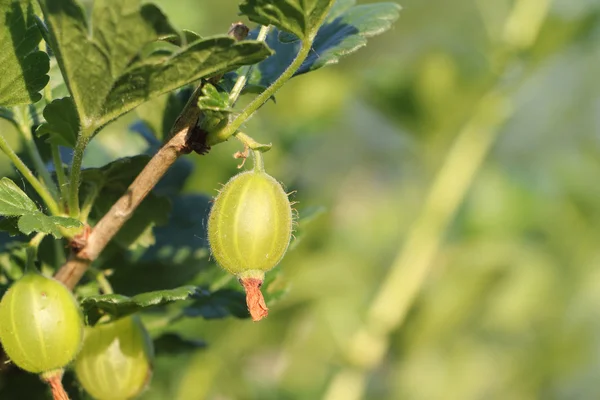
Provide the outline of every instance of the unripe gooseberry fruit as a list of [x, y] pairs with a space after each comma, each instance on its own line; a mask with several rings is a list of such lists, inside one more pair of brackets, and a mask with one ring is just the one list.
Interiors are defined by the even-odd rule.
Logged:
[[35, 373], [41, 373], [61, 369], [75, 358], [81, 346], [83, 335], [83, 322], [79, 307], [71, 292], [61, 282], [43, 276], [37, 273], [27, 273], [21, 279], [14, 283], [4, 295], [0, 304], [0, 340], [6, 353], [13, 363], [24, 370]]
[[152, 372], [153, 348], [152, 342], [140, 319], [134, 316], [129, 316], [104, 324], [99, 324], [93, 327], [86, 327], [85, 332], [84, 345], [75, 362], [75, 371], [78, 380], [86, 391], [94, 398], [100, 400], [122, 400], [135, 398], [146, 388], [150, 380]]
[[253, 320], [258, 321], [267, 315], [268, 311], [259, 288], [264, 280], [264, 273], [278, 264], [286, 252], [291, 238], [293, 221], [291, 205], [287, 195], [279, 182], [265, 172], [260, 152], [254, 151], [254, 169], [235, 175], [221, 190], [214, 202], [208, 219], [208, 238], [212, 254], [220, 266], [229, 272], [236, 275], [246, 290], [248, 307]]

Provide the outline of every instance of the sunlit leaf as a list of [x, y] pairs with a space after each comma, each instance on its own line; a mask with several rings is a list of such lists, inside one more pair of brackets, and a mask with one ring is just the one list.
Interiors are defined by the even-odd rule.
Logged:
[[196, 40], [183, 48], [166, 42], [156, 43], [160, 38], [179, 34], [169, 24], [162, 12], [152, 4], [140, 5], [140, 0], [127, 0], [116, 2], [105, 0], [95, 0], [90, 22], [86, 20], [84, 10], [73, 0], [39, 0], [49, 29], [48, 37], [72, 96], [81, 121], [85, 121], [84, 125], [96, 129], [141, 104], [151, 98], [213, 74], [226, 72], [240, 66], [257, 62], [270, 55], [270, 51], [264, 44], [251, 41], [238, 42], [227, 36], [222, 36]]
[[76, 231], [82, 227], [82, 223], [78, 220], [73, 218], [58, 216], [48, 216], [38, 211], [26, 214], [19, 218], [18, 225], [19, 230], [25, 234], [29, 234], [33, 232], [39, 232], [52, 235], [56, 238], [62, 238], [63, 235], [59, 227]]
[[38, 211], [36, 204], [26, 195], [24, 191], [19, 188], [13, 181], [5, 177], [0, 179], [0, 215], [5, 216], [19, 216]]
[[48, 74], [49, 68], [49, 58], [47, 54], [37, 50], [37, 46], [41, 39], [41, 35], [34, 18], [34, 2], [27, 0], [2, 0], [0, 4], [0, 64], [2, 68], [0, 83], [0, 106], [7, 106], [34, 103], [42, 97], [39, 91], [45, 87], [49, 80]]
[[194, 286], [186, 286], [168, 290], [162, 290], [144, 293], [131, 297], [115, 294], [109, 294], [86, 297], [81, 300], [82, 307], [89, 324], [93, 324], [103, 315], [107, 314], [115, 318], [119, 318], [142, 310], [151, 307], [169, 304], [173, 302], [191, 299], [200, 296], [201, 292]]
[[247, 16], [253, 21], [265, 25], [273, 25], [284, 31], [292, 33], [298, 37], [303, 38], [309, 37], [311, 33], [317, 30], [320, 22], [332, 4], [336, 0], [284, 0], [275, 2], [268, 0], [245, 0], [239, 6], [241, 13]]
[[[337, 1], [318, 32], [313, 42], [311, 51], [302, 65], [294, 75], [299, 75], [339, 62], [340, 58], [355, 52], [360, 48], [365, 46], [368, 38], [378, 35], [390, 29], [393, 23], [398, 19], [401, 8], [397, 3], [379, 3], [365, 4], [356, 6], [354, 0]], [[277, 54], [262, 62], [254, 69], [250, 83], [262, 86], [269, 86], [291, 63], [299, 51], [301, 44], [299, 39], [273, 28], [267, 38], [267, 43]], [[251, 32], [250, 37], [256, 37], [257, 30]]]
[[79, 118], [73, 102], [70, 97], [60, 99], [57, 99], [53, 101], [44, 108], [43, 115], [46, 122], [40, 125], [36, 131], [37, 136], [49, 135], [49, 142], [74, 149], [79, 129]]

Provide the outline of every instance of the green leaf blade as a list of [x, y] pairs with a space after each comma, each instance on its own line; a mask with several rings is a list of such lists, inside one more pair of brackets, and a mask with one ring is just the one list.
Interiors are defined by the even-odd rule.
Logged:
[[118, 78], [103, 104], [101, 123], [106, 123], [131, 110], [153, 97], [176, 89], [203, 78], [233, 70], [240, 66], [256, 63], [273, 54], [262, 42], [252, 41], [237, 42], [228, 36], [221, 36], [199, 40], [193, 43], [188, 47], [157, 64], [154, 60], [137, 64]]
[[0, 44], [0, 65], [2, 65], [2, 79], [0, 79], [0, 106], [13, 106], [21, 104], [29, 104], [37, 102], [43, 96], [38, 92], [45, 87], [49, 80], [49, 58], [47, 54], [36, 49], [41, 39], [41, 35], [34, 18], [33, 4], [28, 0], [14, 0], [12, 1], [1, 1], [0, 6]]
[[[401, 8], [398, 4], [389, 2], [367, 4], [356, 6], [354, 0], [338, 0], [318, 32], [313, 42], [311, 51], [301, 67], [296, 71], [295, 76], [316, 70], [322, 67], [337, 63], [343, 57], [351, 54], [366, 45], [368, 38], [381, 34], [390, 29], [392, 25], [399, 17]], [[267, 44], [278, 54], [262, 62], [256, 67], [249, 83], [261, 86], [268, 86], [277, 79], [290, 64], [297, 54], [301, 45], [300, 39], [294, 40], [292, 36], [274, 28], [267, 38]], [[256, 30], [250, 35], [256, 35]]]
[[0, 180], [0, 215], [8, 217], [19, 216], [39, 211], [36, 204], [26, 195], [24, 191], [19, 188], [13, 181], [5, 177]]
[[114, 318], [120, 318], [143, 310], [152, 307], [164, 305], [178, 301], [188, 300], [202, 295], [197, 287], [193, 286], [184, 286], [178, 288], [167, 290], [161, 290], [139, 294], [133, 297], [129, 297], [117, 294], [108, 294], [86, 297], [81, 300], [81, 304], [89, 324], [94, 324], [103, 314], [108, 314]]
[[39, 136], [49, 135], [48, 141], [54, 144], [70, 148], [74, 148], [76, 143], [78, 132], [79, 134], [79, 118], [75, 106], [71, 97], [61, 98], [53, 101], [44, 108], [43, 114], [46, 121], [37, 128], [36, 133]]
[[[172, 28], [164, 14], [155, 6], [149, 4], [141, 5], [139, 0], [125, 0], [117, 2], [102, 0], [95, 0], [91, 19], [88, 24], [81, 8], [74, 0], [40, 0], [41, 7], [49, 28], [48, 37], [76, 107], [83, 132], [95, 133], [103, 126], [153, 97], [173, 90], [211, 75], [233, 70], [242, 65], [252, 64], [267, 58], [272, 52], [262, 43], [247, 41], [239, 43], [227, 36], [199, 39], [198, 35], [184, 34], [185, 40], [178, 40], [185, 47], [178, 47], [172, 41], [181, 35]], [[188, 45], [187, 39], [198, 39]], [[88, 26], [93, 27], [90, 34]]]
[[335, 0], [286, 0], [275, 2], [268, 0], [246, 0], [239, 5], [241, 13], [247, 16], [253, 21], [263, 25], [273, 25], [282, 30], [293, 34], [302, 39], [307, 39], [317, 30], [320, 23], [331, 7]]
[[73, 218], [57, 216], [48, 216], [38, 211], [36, 212], [29, 213], [20, 217], [18, 223], [18, 227], [21, 232], [28, 235], [34, 232], [39, 232], [52, 235], [56, 238], [62, 238], [63, 235], [60, 229], [61, 227], [69, 230], [78, 230], [84, 225], [78, 220]]

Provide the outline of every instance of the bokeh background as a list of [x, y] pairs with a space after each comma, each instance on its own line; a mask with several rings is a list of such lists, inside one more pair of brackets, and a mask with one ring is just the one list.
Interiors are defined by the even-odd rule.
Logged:
[[[593, 0], [401, 0], [403, 12], [391, 31], [370, 40], [368, 46], [337, 64], [293, 79], [246, 125], [245, 131], [261, 142], [273, 142], [273, 149], [265, 155], [266, 170], [294, 191], [297, 211], [315, 217], [302, 228], [301, 239], [279, 266], [290, 290], [272, 306], [269, 318], [258, 323], [232, 318], [214, 320], [188, 319], [160, 328], [206, 342], [207, 346], [196, 351], [158, 357], [152, 385], [141, 399], [213, 400], [246, 399], [400, 399], [600, 399], [600, 2]], [[156, 0], [176, 26], [206, 35], [221, 33], [239, 19], [236, 1]], [[184, 187], [186, 192], [211, 194], [236, 171], [239, 144], [232, 141], [214, 148], [207, 157], [189, 156], [196, 168]], [[147, 143], [127, 127], [137, 118], [133, 113], [107, 127], [88, 149], [86, 165], [92, 166], [145, 150]], [[3, 173], [10, 171], [6, 159], [0, 158]]]

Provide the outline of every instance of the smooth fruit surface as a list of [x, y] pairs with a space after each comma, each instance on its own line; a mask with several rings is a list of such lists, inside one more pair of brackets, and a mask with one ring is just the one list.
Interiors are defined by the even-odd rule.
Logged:
[[212, 207], [208, 224], [208, 237], [212, 253], [217, 262], [226, 270], [234, 274], [239, 275], [246, 271], [268, 271], [277, 265], [287, 250], [292, 232], [292, 209], [287, 195], [280, 184], [274, 178], [262, 171], [251, 170], [234, 176], [221, 190]]
[[81, 346], [83, 334], [83, 322], [77, 302], [70, 291], [59, 282], [36, 273], [28, 273], [15, 283], [11, 287], [4, 295], [0, 304], [0, 340], [5, 351], [13, 363], [19, 367], [30, 372], [39, 373], [62, 368], [76, 356]]
[[75, 362], [75, 370], [78, 380], [86, 391], [95, 398], [101, 400], [122, 400], [135, 398], [144, 390], [150, 380], [152, 369], [153, 347], [149, 336], [144, 327], [137, 317], [130, 316], [108, 323], [86, 328], [83, 347]]

